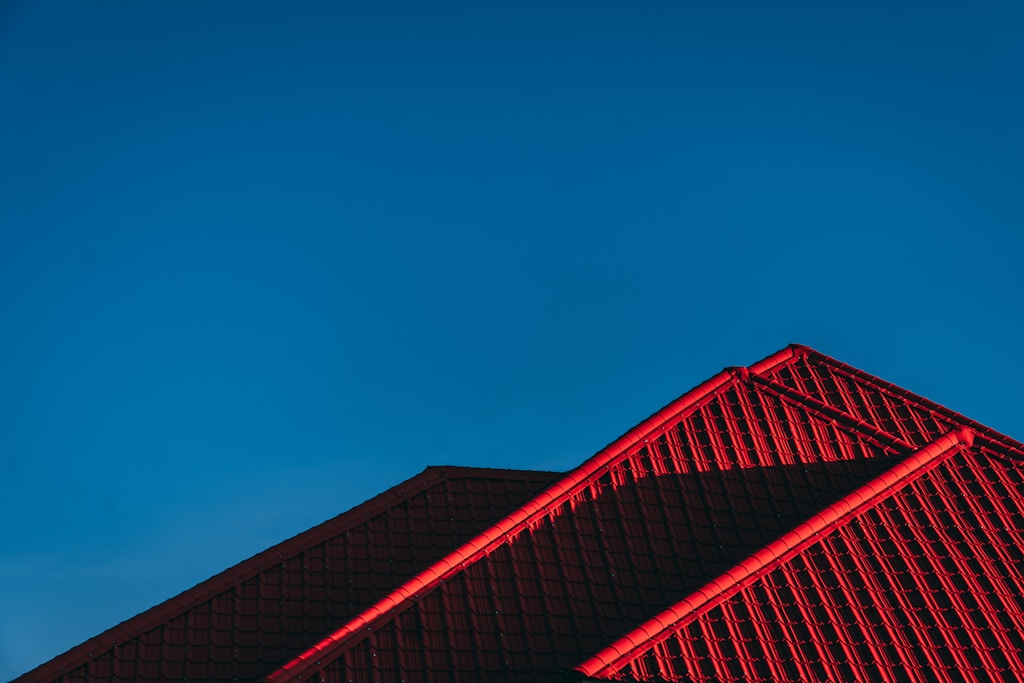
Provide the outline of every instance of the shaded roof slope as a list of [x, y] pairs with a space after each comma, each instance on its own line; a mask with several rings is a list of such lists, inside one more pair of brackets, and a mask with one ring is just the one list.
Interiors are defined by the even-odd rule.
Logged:
[[210, 680], [255, 680], [288, 660], [445, 554], [528, 499], [559, 476], [555, 473], [454, 467], [431, 467], [413, 478], [328, 521], [279, 544], [126, 621], [20, 677], [15, 681]]

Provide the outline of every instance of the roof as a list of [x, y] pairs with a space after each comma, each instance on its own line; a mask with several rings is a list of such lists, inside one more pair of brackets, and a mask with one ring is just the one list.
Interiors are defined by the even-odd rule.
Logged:
[[[231, 669], [267, 681], [525, 681], [569, 678], [657, 680], [981, 680], [1024, 676], [1024, 477], [1021, 467], [1024, 446], [969, 419], [803, 346], [791, 346], [748, 368], [729, 368], [689, 391], [564, 476], [496, 472], [488, 482], [505, 481], [511, 490], [503, 502], [480, 512], [471, 501], [454, 506], [451, 514], [470, 521], [441, 533], [448, 545], [425, 540], [430, 534], [411, 534], [408, 548], [368, 532], [344, 544], [329, 572], [316, 540], [353, 525], [360, 507], [329, 532], [316, 528], [299, 536], [278, 573], [272, 549], [227, 572], [220, 596], [262, 595], [245, 608], [196, 607], [205, 583], [173, 600], [175, 618], [156, 608], [144, 626], [179, 647], [176, 660], [159, 651], [90, 657], [79, 647], [22, 680], [78, 680], [55, 669], [64, 659], [93, 678], [112, 678], [102, 658], [136, 668], [121, 671], [144, 681], [186, 677], [220, 681]], [[325, 600], [324, 584], [347, 555], [401, 560], [401, 568], [370, 581], [368, 565], [350, 560], [346, 576], [363, 578], [344, 600]], [[230, 619], [247, 623], [247, 651], [196, 650], [196, 632], [246, 630]], [[420, 518], [442, 519], [419, 477], [393, 490], [421, 501]], [[376, 511], [396, 510], [394, 497], [365, 503]], [[133, 635], [114, 629], [103, 642], [132, 642]], [[284, 580], [261, 579], [260, 557]], [[280, 593], [292, 596], [287, 611], [271, 602]], [[216, 628], [212, 619], [221, 613], [233, 615]]]

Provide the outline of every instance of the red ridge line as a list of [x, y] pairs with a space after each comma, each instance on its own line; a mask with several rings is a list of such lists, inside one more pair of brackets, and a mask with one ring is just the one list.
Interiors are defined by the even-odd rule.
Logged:
[[502, 470], [486, 468], [467, 468], [447, 466], [431, 467], [347, 511], [275, 545], [143, 612], [138, 614], [70, 649], [12, 681], [49, 679], [72, 670], [111, 650], [114, 646], [125, 643], [179, 616], [191, 608], [249, 579], [281, 561], [292, 558], [312, 546], [334, 537], [358, 524], [374, 517], [439, 483], [452, 477], [485, 478], [499, 473], [552, 474], [525, 470]]
[[880, 503], [937, 465], [962, 446], [973, 446], [974, 434], [971, 429], [963, 428], [942, 436], [872, 480], [832, 504], [695, 591], [683, 600], [645, 622], [579, 665], [575, 669], [588, 677], [606, 676], [616, 672], [645, 650], [668, 637], [668, 631], [688, 619], [716, 606], [819, 540], [826, 533], [867, 509]]
[[873, 424], [834, 406], [828, 404], [808, 394], [803, 393], [766, 377], [751, 373], [751, 381], [768, 389], [777, 395], [825, 418], [842, 423], [860, 433], [884, 448], [898, 447], [906, 453], [914, 452], [913, 445]]
[[[728, 384], [737, 381], [737, 372], [727, 369], [707, 380], [652, 415], [516, 510], [401, 586], [302, 654], [285, 664], [264, 679], [268, 683], [282, 683], [303, 678], [316, 671], [322, 662], [340, 654], [383, 622], [390, 619], [435, 587], [488, 554], [514, 534], [535, 520], [548, 514], [551, 508], [589, 485], [593, 478], [602, 474], [633, 447], [644, 442], [649, 435]], [[755, 365], [762, 372], [786, 363], [801, 354], [799, 348], [791, 346], [779, 351]]]

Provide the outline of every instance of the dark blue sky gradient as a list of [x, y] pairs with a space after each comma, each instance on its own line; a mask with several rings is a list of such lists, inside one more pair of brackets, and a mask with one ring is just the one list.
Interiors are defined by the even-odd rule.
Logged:
[[0, 681], [9, 679], [158, 602], [435, 464], [568, 470], [659, 407], [727, 365], [749, 364], [794, 340], [912, 389], [1019, 439], [1024, 437], [1019, 388], [1024, 383], [1022, 297], [1024, 16], [1019, 6], [863, 3], [509, 3], [68, 3], [39, 1], [0, 4], [0, 516]]

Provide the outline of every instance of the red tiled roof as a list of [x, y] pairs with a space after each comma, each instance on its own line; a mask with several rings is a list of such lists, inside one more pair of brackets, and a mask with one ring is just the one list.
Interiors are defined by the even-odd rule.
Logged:
[[[325, 601], [323, 589], [301, 587], [314, 576], [332, 575], [324, 567], [291, 571], [293, 604], [285, 618], [264, 602], [230, 618], [250, 622], [265, 653], [258, 666], [238, 662], [255, 654], [203, 653], [204, 668], [186, 660], [174, 669], [159, 656], [138, 680], [221, 679], [221, 656], [270, 683], [308, 681], [528, 681], [578, 677], [649, 680], [1016, 680], [1024, 671], [1024, 482], [1022, 445], [940, 406], [804, 347], [794, 345], [748, 368], [727, 369], [658, 412], [574, 470], [551, 481], [537, 475], [485, 515], [466, 504], [452, 513], [475, 521], [445, 536], [448, 546], [412, 540], [410, 548], [391, 547], [404, 569], [349, 590], [346, 601]], [[146, 627], [168, 639], [174, 633], [158, 608]], [[79, 656], [75, 665], [95, 678], [110, 677], [97, 661]], [[292, 555], [307, 565], [318, 557], [312, 536]], [[24, 680], [59, 680], [53, 662]], [[355, 556], [358, 544], [378, 549], [382, 540], [366, 535], [344, 549]], [[174, 600], [176, 613], [201, 597], [181, 600], [204, 585]], [[379, 562], [379, 549], [362, 551]]]

